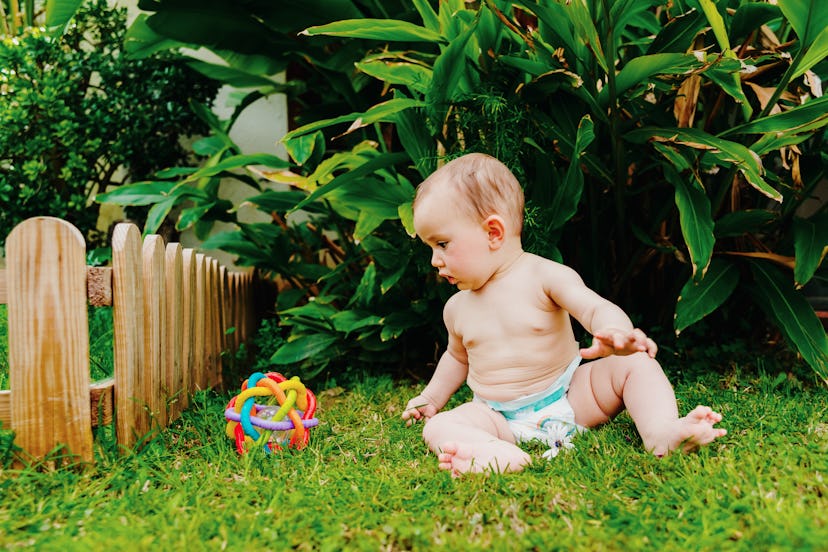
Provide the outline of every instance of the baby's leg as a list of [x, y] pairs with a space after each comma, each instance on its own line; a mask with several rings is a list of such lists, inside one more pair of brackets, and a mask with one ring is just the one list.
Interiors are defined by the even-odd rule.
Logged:
[[489, 470], [497, 472], [520, 471], [530, 460], [530, 456], [516, 445], [511, 431], [505, 419], [485, 405], [478, 402], [470, 402], [448, 411], [439, 413], [427, 421], [423, 431], [423, 436], [430, 449], [438, 456], [439, 468], [451, 471], [455, 476], [468, 472], [481, 472]]
[[677, 448], [686, 451], [693, 450], [726, 434], [726, 430], [713, 427], [723, 418], [707, 406], [699, 406], [683, 418], [679, 418], [674, 391], [657, 361], [642, 352], [632, 355], [607, 357], [581, 365], [574, 374], [568, 397], [575, 413], [576, 422], [589, 428], [606, 422], [626, 407], [635, 423], [646, 449], [660, 457]]

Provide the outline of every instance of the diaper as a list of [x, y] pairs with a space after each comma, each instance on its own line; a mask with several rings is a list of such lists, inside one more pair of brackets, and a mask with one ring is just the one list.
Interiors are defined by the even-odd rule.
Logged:
[[538, 439], [557, 451], [575, 432], [585, 429], [575, 423], [574, 412], [566, 396], [575, 370], [581, 362], [581, 356], [576, 356], [562, 375], [546, 390], [510, 401], [500, 402], [477, 398], [505, 417], [517, 442], [523, 442]]

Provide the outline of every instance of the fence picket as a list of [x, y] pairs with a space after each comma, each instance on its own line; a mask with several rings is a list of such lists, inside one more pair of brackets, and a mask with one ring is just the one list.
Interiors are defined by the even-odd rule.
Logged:
[[93, 461], [89, 395], [89, 347], [87, 309], [85, 242], [79, 231], [67, 222], [52, 217], [37, 217], [23, 222], [12, 231], [6, 240], [9, 326], [8, 330], [12, 427], [19, 445], [31, 455], [42, 458], [62, 443], [74, 455], [85, 461]]
[[145, 375], [142, 381], [142, 399], [149, 409], [153, 420], [163, 428], [166, 424], [166, 405], [162, 385], [162, 367], [165, 361], [166, 352], [166, 324], [164, 308], [165, 288], [164, 281], [164, 252], [163, 239], [157, 235], [149, 235], [144, 238], [143, 251], [143, 265], [145, 330], [144, 353], [146, 365]]
[[180, 415], [182, 396], [186, 393], [186, 389], [183, 385], [183, 375], [181, 362], [183, 346], [183, 303], [181, 299], [183, 278], [182, 247], [177, 243], [171, 243], [166, 246], [165, 253], [166, 304], [167, 328], [167, 340], [164, 386], [169, 397], [168, 406], [168, 421], [172, 421]]
[[195, 272], [195, 250], [186, 247], [182, 253], [182, 360], [182, 408], [186, 408], [189, 403], [189, 396], [195, 389], [194, 383], [195, 355], [195, 305], [194, 296], [196, 291]]
[[140, 235], [136, 225], [121, 223], [115, 227], [112, 239], [113, 275], [114, 375], [116, 383], [115, 392], [116, 418], [116, 432], [118, 443], [130, 450], [138, 439], [149, 432], [149, 419], [145, 408], [139, 403], [140, 395], [141, 375], [144, 371], [144, 310], [142, 267], [142, 249]]

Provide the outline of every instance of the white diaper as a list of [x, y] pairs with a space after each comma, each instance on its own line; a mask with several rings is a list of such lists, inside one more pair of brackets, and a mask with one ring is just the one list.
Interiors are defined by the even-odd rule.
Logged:
[[523, 442], [538, 439], [554, 449], [552, 456], [556, 454], [557, 450], [568, 444], [568, 438], [584, 428], [575, 423], [574, 412], [566, 396], [575, 370], [581, 362], [581, 356], [576, 356], [562, 375], [547, 390], [506, 402], [498, 402], [475, 397], [480, 400], [505, 417], [517, 442]]

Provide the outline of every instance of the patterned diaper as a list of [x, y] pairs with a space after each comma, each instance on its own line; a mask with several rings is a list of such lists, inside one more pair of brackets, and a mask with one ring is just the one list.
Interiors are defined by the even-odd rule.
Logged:
[[555, 456], [560, 448], [571, 445], [568, 438], [576, 432], [585, 429], [575, 423], [574, 412], [566, 396], [574, 372], [581, 362], [581, 356], [576, 356], [562, 375], [546, 390], [510, 401], [500, 402], [477, 398], [505, 417], [517, 442], [525, 442], [536, 438], [553, 448], [550, 456]]

